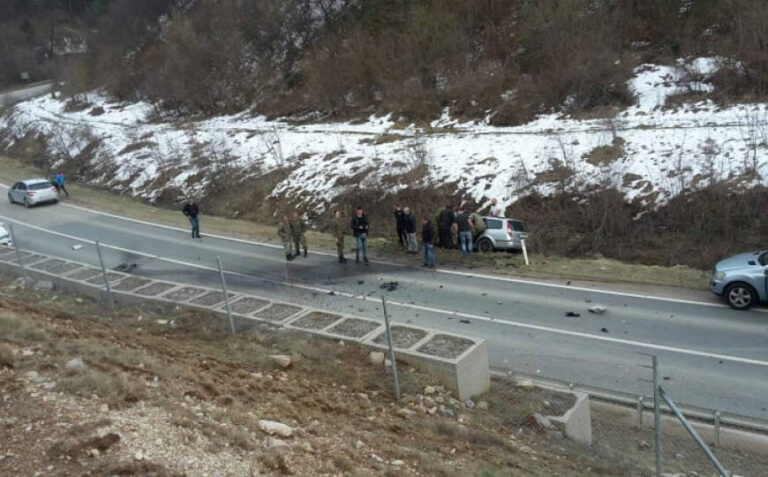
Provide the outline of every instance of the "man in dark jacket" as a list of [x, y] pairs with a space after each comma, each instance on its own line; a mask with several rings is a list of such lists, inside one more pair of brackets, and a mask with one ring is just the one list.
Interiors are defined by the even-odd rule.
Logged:
[[190, 197], [182, 210], [183, 214], [187, 217], [189, 221], [191, 226], [192, 238], [200, 238], [199, 225], [199, 220], [198, 216], [199, 212], [199, 209], [194, 199]]
[[407, 253], [416, 254], [418, 246], [416, 239], [416, 221], [414, 216], [408, 207], [403, 208], [404, 218], [403, 217], [404, 226], [404, 230], [406, 235], [407, 249]]
[[399, 205], [394, 205], [394, 213], [396, 229], [397, 234], [399, 243], [402, 247], [405, 247], [407, 242], [407, 237], [406, 235], [404, 222], [405, 214], [403, 210]]
[[362, 207], [358, 206], [356, 210], [356, 214], [352, 219], [350, 225], [356, 241], [356, 263], [360, 263], [360, 256], [362, 252], [364, 262], [366, 265], [370, 262], [367, 257], [367, 239], [369, 231], [369, 224], [368, 219], [365, 215]]
[[453, 248], [453, 237], [451, 229], [452, 226], [455, 221], [455, 214], [451, 205], [449, 205], [441, 212], [439, 225], [440, 231], [440, 239], [441, 243], [444, 248]]
[[424, 267], [434, 268], [435, 264], [434, 229], [430, 220], [425, 217], [422, 221], [422, 241], [424, 253]]
[[473, 238], [474, 226], [472, 218], [460, 207], [455, 219], [461, 248], [462, 256], [466, 258], [468, 257], [472, 257], [473, 253]]

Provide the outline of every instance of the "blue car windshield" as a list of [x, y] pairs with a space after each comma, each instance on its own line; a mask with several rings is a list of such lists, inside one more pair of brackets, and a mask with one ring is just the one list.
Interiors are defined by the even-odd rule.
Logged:
[[768, 265], [768, 251], [764, 252], [762, 252], [758, 258], [758, 261], [761, 266], [765, 266]]

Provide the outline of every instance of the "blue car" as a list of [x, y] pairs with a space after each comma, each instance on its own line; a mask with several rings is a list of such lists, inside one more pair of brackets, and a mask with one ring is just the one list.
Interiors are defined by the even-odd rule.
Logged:
[[727, 303], [734, 309], [745, 310], [762, 302], [768, 301], [768, 251], [761, 251], [741, 254], [719, 261], [714, 267], [710, 283], [710, 288], [713, 293], [724, 298]]

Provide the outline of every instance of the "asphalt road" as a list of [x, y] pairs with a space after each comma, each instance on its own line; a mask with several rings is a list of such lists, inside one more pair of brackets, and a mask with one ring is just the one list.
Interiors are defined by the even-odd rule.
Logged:
[[[0, 200], [0, 221], [14, 224], [20, 247], [97, 265], [94, 240], [102, 241], [107, 267], [136, 262], [135, 274], [195, 284], [217, 286], [216, 257], [220, 256], [227, 271], [228, 286], [233, 289], [271, 295], [276, 298], [382, 320], [381, 295], [387, 296], [393, 320], [487, 338], [491, 367], [640, 395], [651, 395], [650, 370], [641, 366], [651, 363], [642, 353], [658, 354], [663, 387], [677, 402], [768, 420], [768, 315], [764, 309], [736, 313], [714, 299], [697, 302], [685, 299], [661, 298], [552, 284], [376, 263], [366, 267], [351, 262], [341, 266], [332, 256], [315, 254], [286, 263], [280, 247], [206, 236], [204, 216], [202, 220], [203, 240], [192, 240], [187, 232], [128, 220], [61, 204], [28, 209]], [[603, 315], [589, 314], [588, 307], [597, 304], [608, 307]], [[380, 289], [385, 282], [398, 282], [394, 292]], [[569, 311], [580, 313], [580, 317], [565, 317]], [[84, 245], [78, 251], [71, 248], [77, 243]]]
[[34, 98], [50, 92], [52, 85], [50, 81], [37, 84], [24, 88], [0, 93], [0, 106], [9, 106], [19, 102]]

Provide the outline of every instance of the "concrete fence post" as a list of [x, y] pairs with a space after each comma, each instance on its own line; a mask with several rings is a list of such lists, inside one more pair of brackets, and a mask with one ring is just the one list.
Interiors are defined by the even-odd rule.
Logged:
[[643, 426], [643, 422], [644, 400], [644, 396], [639, 396], [637, 402], [637, 424], [638, 428], [642, 428]]

